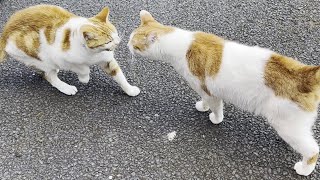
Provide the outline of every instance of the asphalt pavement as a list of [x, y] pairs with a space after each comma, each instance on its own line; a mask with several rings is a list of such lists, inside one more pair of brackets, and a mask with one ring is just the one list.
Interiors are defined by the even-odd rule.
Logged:
[[[209, 120], [208, 113], [196, 112], [195, 103], [199, 98], [175, 72], [169, 65], [139, 57], [134, 62], [126, 46], [130, 33], [139, 23], [139, 11], [145, 9], [151, 12], [157, 20], [166, 24], [188, 29], [214, 33], [228, 39], [251, 45], [259, 45], [298, 59], [305, 63], [319, 65], [320, 21], [320, 1], [288, 0], [284, 1], [272, 0], [215, 1], [211, 0], [131, 0], [92, 0], [88, 1], [70, 0], [30, 0], [26, 1], [8, 0], [0, 0], [0, 29], [16, 10], [41, 3], [58, 5], [80, 16], [91, 17], [105, 6], [109, 6], [111, 10], [111, 19], [123, 36], [122, 44], [116, 49], [116, 57], [130, 82], [140, 87], [142, 91], [138, 97], [127, 97], [117, 85], [96, 66], [92, 67], [91, 78], [89, 84], [81, 84], [74, 73], [62, 72], [58, 75], [65, 81], [79, 88], [76, 96], [66, 96], [51, 86], [31, 69], [10, 58], [5, 63], [0, 65], [0, 179], [6, 180], [25, 179], [31, 180], [58, 179], [75, 179], [79, 180], [94, 179], [209, 179], [283, 179], [287, 180], [302, 179], [320, 179], [320, 169], [318, 165], [310, 177], [301, 177], [294, 172], [293, 166], [301, 157], [288, 146], [262, 118], [240, 110], [232, 105], [226, 104], [224, 109], [225, 115], [224, 122], [214, 126]], [[314, 126], [316, 140], [320, 140], [320, 120]]]

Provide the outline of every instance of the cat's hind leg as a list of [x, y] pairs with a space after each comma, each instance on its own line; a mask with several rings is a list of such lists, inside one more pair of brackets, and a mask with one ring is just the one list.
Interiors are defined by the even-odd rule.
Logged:
[[205, 99], [201, 99], [203, 100], [197, 102], [195, 106], [196, 106], [196, 109], [201, 112], [205, 112], [209, 110], [209, 106], [206, 100]]
[[46, 72], [45, 73], [45, 78], [52, 86], [56, 88], [63, 93], [67, 95], [75, 95], [77, 92], [78, 91], [76, 87], [74, 86], [72, 86], [64, 82], [59, 79], [58, 74], [59, 70], [51, 70]]
[[208, 102], [209, 107], [211, 110], [212, 111], [209, 116], [210, 120], [213, 124], [218, 124], [222, 122], [224, 117], [223, 112], [223, 103], [222, 99], [219, 98], [214, 96], [210, 96], [207, 100], [206, 98], [207, 104]]
[[281, 120], [272, 124], [278, 133], [291, 147], [302, 155], [302, 161], [297, 162], [294, 167], [294, 168], [299, 175], [309, 176], [315, 168], [319, 153], [319, 147], [316, 141], [313, 136], [312, 129], [312, 125], [313, 119], [295, 119], [291, 121], [285, 121]]
[[136, 96], [140, 93], [140, 89], [138, 87], [130, 85], [127, 81], [123, 73], [115, 59], [112, 60], [112, 61], [101, 64], [102, 69], [108, 74], [112, 76], [112, 77], [120, 86], [125, 93], [130, 96]]
[[61, 81], [58, 77], [57, 74], [58, 74], [58, 70], [56, 69], [52, 69], [52, 67], [48, 65], [45, 61], [38, 58], [28, 56], [28, 55], [17, 47], [13, 41], [8, 41], [6, 48], [6, 51], [10, 56], [23, 63], [27, 66], [35, 68], [41, 72], [44, 72], [44, 77], [51, 85], [55, 87], [62, 92], [68, 95], [72, 95], [76, 94], [77, 90], [77, 88], [66, 83]]

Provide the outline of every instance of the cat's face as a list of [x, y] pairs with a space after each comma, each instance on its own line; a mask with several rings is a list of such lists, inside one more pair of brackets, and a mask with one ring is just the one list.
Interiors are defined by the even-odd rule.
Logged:
[[131, 33], [129, 43], [128, 41], [128, 46], [132, 54], [138, 54], [144, 56], [153, 56], [157, 49], [156, 44], [157, 44], [160, 37], [165, 34], [173, 31], [173, 28], [168, 26], [163, 25], [156, 21], [148, 11], [142, 10], [140, 13], [141, 25], [137, 28]]
[[95, 51], [113, 51], [117, 46], [120, 42], [120, 39], [118, 35], [117, 31], [115, 27], [108, 19], [109, 14], [109, 10], [106, 6], [100, 13], [93, 17], [89, 19], [89, 20], [91, 24], [89, 25], [83, 25], [80, 29], [85, 41], [88, 48]]

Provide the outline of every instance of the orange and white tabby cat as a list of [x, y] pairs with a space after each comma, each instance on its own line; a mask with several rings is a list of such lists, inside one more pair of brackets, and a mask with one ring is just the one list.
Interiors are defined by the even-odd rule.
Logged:
[[203, 99], [196, 103], [196, 109], [200, 111], [207, 111], [211, 109], [209, 119], [215, 124], [221, 123], [223, 119], [223, 100], [232, 103], [241, 108], [259, 115], [263, 115], [275, 129], [282, 138], [304, 157], [301, 161], [296, 163], [294, 168], [298, 174], [307, 176], [314, 170], [317, 160], [319, 152], [319, 148], [313, 136], [312, 127], [317, 117], [317, 110], [320, 98], [320, 66], [311, 66], [305, 65], [291, 58], [276, 53], [268, 49], [257, 47], [251, 47], [223, 39], [215, 35], [202, 32], [194, 32], [164, 25], [156, 21], [151, 14], [144, 10], [140, 12], [141, 25], [132, 32], [128, 45], [132, 53], [151, 58], [162, 60], [172, 65], [178, 73], [184, 77], [190, 85]]
[[106, 6], [99, 14], [91, 18], [80, 17], [73, 14], [60, 7], [51, 5], [37, 5], [19, 11], [12, 15], [3, 30], [0, 40], [0, 62], [4, 61], [6, 53], [25, 64], [35, 68], [45, 73], [45, 79], [60, 91], [68, 95], [73, 95], [77, 93], [77, 88], [62, 81], [58, 78], [58, 70], [70, 70], [77, 73], [79, 81], [83, 83], [89, 83], [90, 65], [99, 64], [103, 68], [106, 73], [110, 74], [113, 78], [129, 96], [135, 96], [140, 93], [140, 89], [135, 86], [131, 86], [127, 81], [114, 57], [114, 51], [120, 40], [115, 27], [108, 21], [109, 10]]

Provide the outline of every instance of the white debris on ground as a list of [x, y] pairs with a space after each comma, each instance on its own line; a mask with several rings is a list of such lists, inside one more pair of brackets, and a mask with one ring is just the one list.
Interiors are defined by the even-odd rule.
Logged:
[[108, 178], [109, 180], [113, 179], [113, 176], [109, 176]]
[[176, 134], [176, 131], [174, 131], [167, 134], [167, 136], [168, 140], [171, 141], [175, 138]]

